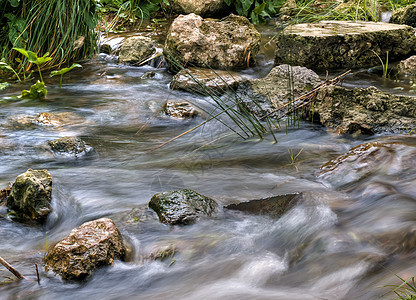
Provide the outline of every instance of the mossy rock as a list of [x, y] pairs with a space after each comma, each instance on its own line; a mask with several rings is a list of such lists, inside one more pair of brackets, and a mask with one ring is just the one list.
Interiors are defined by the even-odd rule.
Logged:
[[52, 175], [46, 170], [35, 170], [29, 169], [24, 173], [19, 175], [13, 184], [7, 202], [8, 209], [14, 211], [15, 220], [28, 223], [37, 223], [41, 224], [45, 222], [49, 213], [52, 212], [51, 202], [52, 190]]
[[188, 189], [183, 189], [185, 190], [171, 191], [155, 194], [151, 199], [148, 206], [155, 211], [159, 218], [160, 222], [167, 224], [187, 224], [194, 223], [200, 216], [211, 216], [215, 211], [218, 205], [214, 200]]

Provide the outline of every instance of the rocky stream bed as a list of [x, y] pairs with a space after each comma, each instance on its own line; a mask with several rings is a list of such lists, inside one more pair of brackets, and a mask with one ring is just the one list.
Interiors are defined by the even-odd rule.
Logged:
[[[24, 275], [26, 280], [16, 280], [4, 269], [0, 269], [0, 298], [9, 299], [220, 299], [365, 299], [393, 298], [386, 285], [399, 283], [394, 273], [406, 279], [416, 274], [416, 137], [416, 92], [410, 60], [416, 49], [416, 38], [411, 27], [400, 25], [345, 23], [348, 28], [372, 27], [361, 37], [351, 30], [331, 38], [326, 31], [342, 25], [330, 22], [318, 25], [328, 44], [309, 39], [305, 29], [285, 29], [277, 39], [276, 51], [270, 52], [264, 42], [273, 27], [256, 28], [241, 17], [229, 16], [217, 23], [192, 14], [175, 19], [164, 46], [165, 62], [157, 58], [142, 65], [137, 65], [163, 48], [139, 31], [118, 50], [114, 43], [95, 58], [83, 63], [83, 68], [68, 74], [61, 89], [54, 79], [47, 79], [48, 93], [46, 100], [13, 99], [24, 84], [13, 84], [0, 93], [0, 188], [0, 255]], [[286, 103], [347, 70], [353, 68], [337, 85], [326, 86], [313, 93], [313, 105], [303, 119], [279, 119], [279, 126], [261, 140], [256, 137], [243, 140], [229, 129], [239, 130], [225, 113], [158, 149], [162, 143], [202, 123], [220, 111], [214, 99], [239, 99], [241, 107], [261, 118], [278, 117]], [[372, 51], [391, 51], [391, 77], [384, 78]], [[302, 57], [302, 49], [327, 48], [335, 44], [336, 56], [332, 61], [328, 55]], [[298, 58], [292, 67], [293, 56], [283, 56], [291, 44]], [[130, 57], [125, 57], [135, 47], [141, 49]], [[179, 70], [178, 63], [193, 68]], [[321, 67], [330, 68], [329, 79]], [[228, 26], [232, 29], [228, 36], [223, 34]], [[34, 264], [39, 266], [39, 284]]]

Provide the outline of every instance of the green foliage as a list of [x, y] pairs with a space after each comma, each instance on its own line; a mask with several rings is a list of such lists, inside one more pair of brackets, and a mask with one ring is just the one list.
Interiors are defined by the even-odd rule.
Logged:
[[279, 10], [286, 1], [287, 0], [233, 0], [225, 0], [225, 3], [229, 6], [233, 6], [237, 14], [247, 17], [255, 24], [258, 24], [265, 21], [266, 19], [277, 15]]
[[74, 63], [74, 64], [71, 65], [71, 67], [60, 69], [62, 70], [53, 71], [50, 73], [50, 77], [52, 77], [56, 75], [60, 75], [60, 82], [59, 86], [61, 89], [62, 83], [62, 81], [63, 75], [75, 68], [81, 68], [83, 67], [79, 64]]
[[52, 57], [49, 57], [49, 52], [40, 57], [38, 57], [36, 53], [31, 51], [28, 51], [22, 48], [12, 48], [17, 51], [26, 57], [29, 63], [32, 63], [37, 65], [40, 78], [40, 81], [43, 82], [43, 80], [40, 68], [41, 65], [48, 62], [48, 61], [52, 60]]
[[[37, 53], [50, 53], [52, 58], [42, 65], [43, 68], [58, 67], [73, 60], [85, 58], [90, 56], [95, 53], [97, 36], [95, 30], [98, 19], [95, 0], [51, 0], [47, 1], [31, 0], [0, 0], [0, 49], [2, 49], [2, 57], [7, 59], [7, 61], [10, 65], [14, 64], [17, 53], [11, 50], [14, 48], [37, 49]], [[15, 69], [20, 69], [25, 72], [29, 71], [30, 65], [23, 69], [20, 63]]]
[[23, 90], [21, 96], [19, 96], [19, 98], [24, 99], [40, 99], [45, 97], [47, 93], [47, 91], [45, 87], [45, 83], [38, 80], [36, 83], [31, 86], [29, 91], [25, 90]]
[[387, 285], [384, 287], [390, 287], [392, 292], [394, 293], [399, 297], [394, 299], [399, 300], [416, 300], [416, 284], [415, 279], [413, 276], [410, 278], [406, 280], [402, 278], [398, 275], [394, 274], [396, 277], [400, 279], [401, 283], [400, 285]]
[[10, 71], [14, 73], [18, 80], [21, 81], [21, 80], [17, 72], [8, 64], [4, 61], [0, 61], [0, 70]]
[[4, 83], [0, 83], [0, 91], [8, 87], [10, 85], [6, 82], [2, 82]]

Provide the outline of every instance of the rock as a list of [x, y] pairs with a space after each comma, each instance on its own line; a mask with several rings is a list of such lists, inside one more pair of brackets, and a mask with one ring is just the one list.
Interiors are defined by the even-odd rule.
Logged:
[[170, 5], [173, 11], [178, 14], [189, 14], [193, 13], [205, 17], [214, 17], [218, 15], [223, 15], [225, 10], [227, 9], [227, 5], [225, 4], [224, 0], [205, 0], [201, 1], [195, 0], [170, 0]]
[[238, 88], [237, 94], [247, 109], [260, 117], [264, 116], [266, 114], [269, 116], [276, 116], [276, 109], [281, 108], [283, 104], [305, 93], [310, 90], [315, 86], [320, 83], [320, 77], [314, 72], [304, 67], [284, 65], [280, 65], [273, 68], [265, 78], [250, 80]]
[[416, 50], [416, 38], [413, 28], [409, 26], [383, 23], [369, 22], [335, 21], [323, 21], [316, 23], [312, 23], [298, 24], [286, 27], [281, 34], [277, 36], [275, 58], [275, 64], [285, 63], [307, 67], [316, 70], [334, 69], [339, 68], [368, 67], [380, 65], [380, 58], [385, 60], [387, 51], [389, 51], [389, 61], [393, 61], [401, 59], [407, 56]]
[[155, 211], [159, 218], [160, 222], [167, 224], [187, 224], [195, 222], [200, 216], [211, 216], [214, 212], [217, 206], [215, 200], [199, 194], [189, 189], [184, 189], [184, 190], [164, 192], [155, 194], [151, 199], [148, 206]]
[[414, 55], [402, 61], [401, 60], [397, 67], [399, 73], [402, 73], [414, 76], [416, 75], [416, 55]]
[[360, 181], [362, 179], [366, 178], [371, 174], [377, 174], [388, 169], [395, 155], [394, 144], [376, 142], [372, 142], [359, 145], [351, 149], [347, 153], [336, 158], [323, 165], [320, 169], [319, 178], [327, 181], [337, 188], [343, 188]]
[[171, 262], [173, 257], [177, 251], [177, 248], [172, 244], [170, 244], [168, 245], [161, 246], [153, 250], [148, 257], [151, 260], [158, 260], [163, 261], [170, 258]]
[[290, 194], [275, 196], [257, 200], [252, 200], [247, 202], [243, 202], [236, 204], [231, 204], [224, 207], [224, 208], [232, 210], [237, 210], [257, 215], [268, 215], [275, 219], [280, 217], [303, 199], [303, 194], [299, 193], [295, 194]]
[[183, 90], [204, 95], [212, 95], [219, 96], [230, 90], [236, 90], [240, 83], [244, 80], [237, 72], [218, 70], [214, 70], [206, 68], [190, 68], [181, 70], [178, 74], [174, 75], [170, 84], [170, 88], [174, 90]]
[[200, 16], [193, 14], [181, 15], [174, 20], [170, 28], [165, 42], [164, 53], [171, 71], [179, 71], [177, 64], [194, 66], [225, 70], [246, 68], [250, 64], [255, 63], [255, 59], [260, 47], [261, 35], [249, 21], [244, 17], [231, 14], [218, 22], [210, 20], [204, 20]]
[[314, 112], [313, 121], [318, 122], [327, 127], [336, 129], [338, 134], [353, 133], [357, 133], [370, 134], [384, 132], [406, 132], [411, 128], [415, 128], [416, 124], [416, 98], [408, 96], [391, 95], [372, 87], [364, 89], [356, 88], [352, 90], [337, 86], [322, 88], [318, 93], [313, 108]]
[[416, 3], [414, 4], [408, 5], [402, 8], [393, 11], [392, 15], [389, 21], [391, 23], [408, 25], [412, 27], [416, 27]]
[[63, 279], [72, 280], [81, 280], [85, 279], [93, 273], [99, 267], [113, 264], [115, 259], [124, 259], [126, 251], [121, 234], [111, 219], [104, 218], [84, 223], [79, 227], [72, 230], [68, 236], [56, 244], [47, 254], [45, 260], [45, 270], [51, 269], [56, 273], [62, 276]]
[[198, 115], [200, 113], [188, 102], [184, 101], [176, 102], [171, 100], [167, 100], [163, 106], [163, 110], [165, 114], [173, 118], [180, 119], [192, 118]]
[[46, 170], [36, 170], [28, 169], [25, 173], [18, 175], [11, 188], [10, 195], [7, 199], [7, 205], [9, 210], [13, 210], [16, 220], [29, 223], [37, 223], [41, 224], [45, 222], [49, 213], [52, 212], [52, 208], [50, 204], [52, 192], [52, 175]]
[[132, 37], [126, 39], [121, 47], [119, 55], [119, 62], [124, 63], [129, 63], [131, 64], [138, 63], [148, 58], [156, 52], [155, 43], [151, 38], [140, 36]]
[[77, 137], [64, 137], [55, 140], [49, 141], [48, 144], [52, 152], [56, 154], [61, 155], [71, 156], [76, 158], [93, 153], [95, 148], [87, 145], [84, 141]]
[[101, 46], [100, 44], [99, 51], [100, 53], [104, 53], [110, 55], [111, 55], [112, 51], [112, 49], [111, 45], [107, 44], [102, 44]]
[[58, 127], [69, 125], [73, 125], [78, 124], [85, 122], [85, 118], [77, 114], [71, 112], [51, 113], [43, 112], [35, 116], [25, 115], [17, 115], [9, 116], [6, 120], [7, 124], [5, 125], [14, 129], [27, 129], [32, 128], [37, 126]]
[[284, 15], [292, 16], [296, 14], [297, 12], [298, 7], [296, 1], [297, 0], [287, 0], [280, 9], [280, 11], [279, 12]]

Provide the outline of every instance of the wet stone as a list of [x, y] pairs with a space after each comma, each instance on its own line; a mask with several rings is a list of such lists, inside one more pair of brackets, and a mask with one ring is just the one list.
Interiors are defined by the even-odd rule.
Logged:
[[213, 215], [218, 205], [214, 200], [188, 189], [183, 189], [185, 190], [172, 191], [154, 194], [149, 203], [149, 207], [155, 211], [159, 218], [160, 222], [167, 224], [188, 224], [193, 223], [200, 217]]
[[49, 141], [48, 144], [52, 152], [57, 155], [73, 157], [78, 158], [90, 154], [94, 153], [94, 148], [88, 145], [81, 139], [77, 137], [64, 137], [51, 141]]
[[188, 102], [184, 101], [177, 102], [175, 101], [168, 100], [163, 106], [163, 110], [165, 114], [173, 118], [180, 119], [184, 119], [196, 117], [199, 113], [197, 109]]
[[200, 93], [198, 94], [219, 96], [230, 90], [236, 90], [239, 85], [244, 79], [237, 72], [218, 70], [214, 70], [206, 68], [189, 68], [181, 70], [178, 74], [174, 75], [170, 84], [170, 88], [176, 90], [182, 90], [194, 93]]
[[68, 236], [56, 244], [47, 254], [45, 260], [45, 270], [52, 270], [67, 280], [83, 280], [90, 276], [97, 268], [113, 264], [114, 260], [119, 259], [124, 259], [126, 251], [121, 234], [112, 220], [107, 218], [102, 218], [97, 220], [91, 221], [83, 224], [79, 227], [72, 230]]
[[260, 215], [267, 215], [273, 218], [277, 218], [281, 217], [284, 213], [288, 211], [297, 204], [303, 200], [303, 193], [297, 193], [295, 194], [290, 194], [274, 196], [262, 199], [255, 200], [251, 200], [247, 202], [243, 202], [236, 204], [231, 204], [224, 207], [224, 208], [232, 210], [236, 210], [244, 212], [249, 214]]
[[52, 212], [51, 202], [52, 190], [52, 175], [46, 170], [36, 170], [28, 169], [25, 173], [18, 175], [11, 188], [9, 197], [7, 199], [7, 206], [9, 210], [13, 211], [14, 219], [21, 222], [43, 224], [46, 220], [49, 213]]

